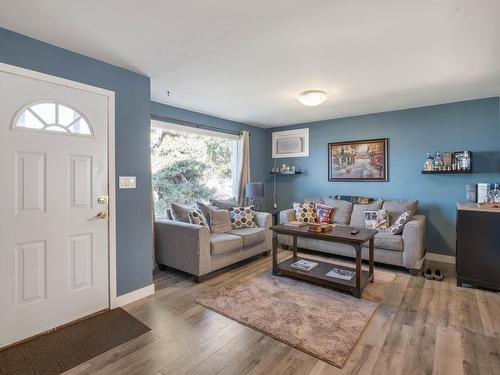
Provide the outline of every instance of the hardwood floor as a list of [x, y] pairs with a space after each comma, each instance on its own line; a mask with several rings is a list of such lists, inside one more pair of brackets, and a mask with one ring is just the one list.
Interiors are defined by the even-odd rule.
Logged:
[[[154, 295], [126, 306], [126, 310], [152, 328], [150, 332], [99, 356], [69, 371], [68, 374], [229, 374], [306, 374], [310, 375], [331, 374], [500, 374], [500, 295], [492, 292], [456, 287], [455, 279], [450, 271], [445, 271], [445, 282], [430, 281], [399, 271], [395, 280], [343, 369], [336, 368], [198, 305], [193, 300], [206, 290], [219, 287], [249, 274], [271, 269], [271, 257], [262, 258], [230, 271], [200, 284], [195, 284], [193, 278], [174, 271], [158, 272], [153, 276], [157, 291]], [[288, 256], [289, 252], [283, 252], [280, 256]]]

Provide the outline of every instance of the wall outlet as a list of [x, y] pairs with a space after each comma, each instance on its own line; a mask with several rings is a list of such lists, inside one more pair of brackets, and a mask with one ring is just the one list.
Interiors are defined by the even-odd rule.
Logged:
[[136, 177], [134, 176], [119, 176], [119, 189], [135, 189], [136, 187]]

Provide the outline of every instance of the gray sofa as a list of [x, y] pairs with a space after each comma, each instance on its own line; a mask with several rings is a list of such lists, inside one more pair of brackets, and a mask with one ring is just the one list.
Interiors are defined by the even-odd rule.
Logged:
[[269, 255], [272, 245], [272, 233], [270, 229], [272, 222], [271, 214], [257, 211], [256, 216], [257, 227], [233, 230], [227, 233], [211, 233], [208, 228], [198, 225], [168, 219], [155, 221], [155, 244], [156, 260], [161, 268], [165, 266], [186, 272], [195, 276], [197, 282], [203, 281], [212, 272], [259, 254]]
[[[413, 274], [417, 274], [422, 266], [425, 254], [425, 216], [414, 214], [411, 220], [405, 224], [402, 234], [396, 235], [381, 231], [375, 235], [374, 246], [374, 257], [376, 262], [405, 267]], [[330, 197], [305, 197], [304, 202], [322, 203], [336, 207], [336, 213], [333, 221], [339, 225], [347, 225], [355, 227], [364, 227], [364, 210], [387, 209], [391, 224], [397, 219], [402, 212], [407, 210], [416, 211], [417, 201], [378, 200], [365, 205], [361, 204], [357, 205], [350, 202], [337, 200]], [[355, 256], [353, 248], [349, 245], [312, 239], [298, 238], [297, 245], [300, 248], [315, 250], [327, 253], [351, 257]], [[283, 223], [294, 220], [294, 212], [292, 208], [280, 212], [279, 221]], [[292, 246], [292, 237], [279, 234], [278, 241], [284, 247]], [[368, 259], [368, 244], [365, 244], [363, 250], [363, 258]]]

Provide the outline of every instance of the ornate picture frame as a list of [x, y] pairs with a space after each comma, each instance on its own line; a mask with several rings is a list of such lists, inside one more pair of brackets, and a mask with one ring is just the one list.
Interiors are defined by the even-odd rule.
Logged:
[[328, 180], [332, 182], [352, 181], [371, 182], [385, 182], [389, 181], [388, 162], [389, 138], [376, 139], [328, 143]]

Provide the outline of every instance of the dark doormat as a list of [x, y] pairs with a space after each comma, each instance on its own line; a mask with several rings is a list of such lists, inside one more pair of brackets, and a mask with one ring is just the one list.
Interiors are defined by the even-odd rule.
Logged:
[[148, 327], [121, 308], [117, 308], [81, 321], [25, 342], [0, 351], [0, 375], [15, 374], [29, 374], [38, 375], [59, 374], [72, 368], [109, 350], [149, 331]]

